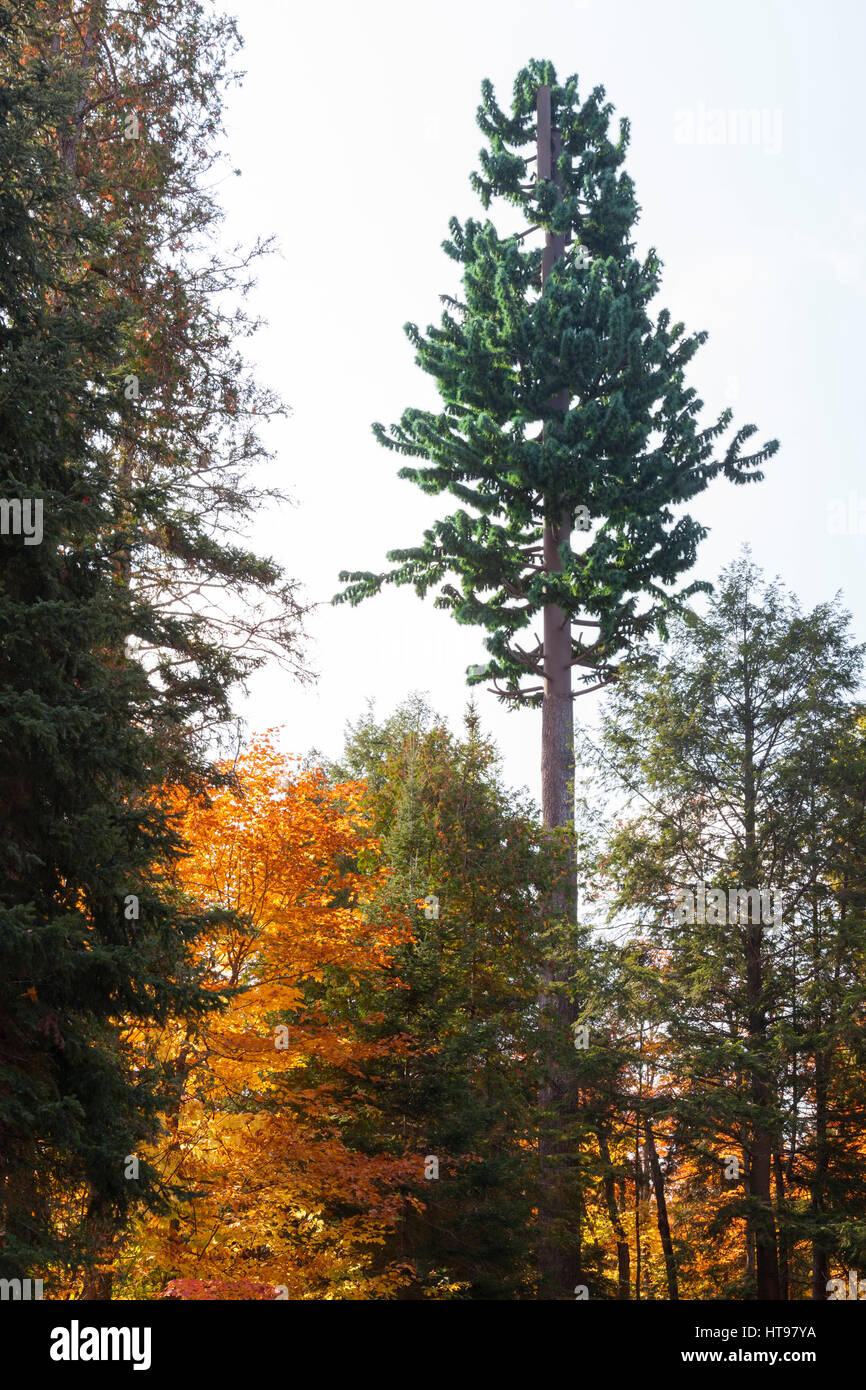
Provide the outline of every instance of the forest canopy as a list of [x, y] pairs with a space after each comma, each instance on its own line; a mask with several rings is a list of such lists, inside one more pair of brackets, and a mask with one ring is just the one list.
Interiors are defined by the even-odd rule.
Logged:
[[[640, 208], [626, 163], [630, 129], [605, 96], [535, 59], [517, 73], [510, 108], [483, 82], [477, 119], [485, 144], [471, 182], [485, 215], [451, 220], [444, 250], [461, 275], [460, 298], [443, 294], [441, 323], [406, 335], [440, 402], [372, 432], [426, 499], [454, 503], [380, 571], [347, 569], [332, 547], [333, 621], [352, 624], [359, 603], [404, 586], [482, 636], [484, 661], [468, 668], [462, 720], [446, 717], [424, 691], [364, 703], [345, 679], [342, 729], [320, 753], [300, 726], [248, 729], [237, 715], [239, 692], [265, 666], [302, 688], [313, 683], [306, 643], [322, 606], [256, 540], [256, 520], [287, 499], [267, 430], [289, 407], [259, 376], [248, 296], [270, 239], [226, 248], [216, 188], [225, 171], [227, 94], [238, 81], [239, 28], [206, 0], [0, 0], [0, 1043], [0, 1295], [71, 1301], [814, 1301], [859, 1296], [866, 1257], [866, 724], [861, 646], [841, 595], [807, 608], [744, 547], [709, 584], [692, 573], [707, 528], [689, 510], [713, 482], [751, 495], [780, 447], [724, 408], [707, 423], [691, 366], [706, 338], [656, 306], [663, 261], [636, 246]], [[485, 695], [537, 715], [540, 799], [512, 786], [485, 719]], [[501, 203], [528, 225], [500, 232]], [[575, 697], [600, 692], [597, 718]]]

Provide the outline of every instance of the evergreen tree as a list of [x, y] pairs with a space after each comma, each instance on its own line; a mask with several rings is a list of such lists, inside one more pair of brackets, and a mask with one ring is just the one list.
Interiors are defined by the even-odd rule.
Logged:
[[[631, 914], [656, 954], [650, 996], [665, 1023], [676, 1149], [691, 1156], [693, 1189], [702, 1193], [704, 1239], [715, 1240], [735, 1222], [745, 1231], [744, 1264], [724, 1292], [768, 1299], [802, 1296], [811, 1276], [803, 1268], [803, 1241], [812, 1245], [815, 1296], [823, 1298], [828, 1254], [862, 1250], [858, 1229], [862, 1200], [862, 1103], [854, 1104], [856, 1059], [862, 1055], [863, 949], [862, 815], [863, 766], [849, 703], [863, 656], [847, 635], [848, 617], [831, 603], [805, 616], [778, 584], [763, 585], [754, 564], [745, 557], [724, 572], [718, 597], [705, 619], [691, 613], [676, 622], [671, 650], [634, 663], [616, 689], [596, 764], [639, 801], [610, 839], [608, 866], [617, 911]], [[840, 1208], [842, 1183], [847, 1191], [847, 1227]], [[722, 1156], [739, 1157], [726, 1178]]]
[[[404, 1220], [385, 1257], [399, 1256], [415, 1273], [408, 1297], [531, 1298], [537, 1277], [531, 1257], [538, 1038], [535, 1006], [539, 904], [552, 879], [552, 864], [540, 847], [531, 809], [501, 786], [496, 755], [470, 706], [463, 738], [455, 738], [417, 697], [380, 725], [371, 713], [350, 729], [340, 775], [365, 778], [384, 863], [392, 870], [386, 894], [388, 909], [409, 912], [415, 924], [415, 938], [397, 951], [394, 968], [402, 988], [359, 1003], [374, 1038], [397, 1036], [404, 1040], [405, 1057], [372, 1069], [368, 1082], [369, 1110], [356, 1141], [416, 1153], [417, 1182], [408, 1189]], [[428, 1157], [438, 1162], [438, 1178], [424, 1173]]]
[[[84, 1296], [109, 1296], [111, 1273], [98, 1266], [135, 1201], [161, 1202], [160, 1182], [135, 1150], [152, 1134], [172, 1081], [159, 1066], [135, 1069], [125, 1032], [179, 1015], [191, 1023], [217, 1000], [195, 984], [190, 947], [204, 920], [171, 888], [168, 870], [183, 848], [157, 787], [174, 783], [202, 791], [212, 776], [190, 731], [226, 718], [230, 684], [244, 669], [197, 611], [164, 604], [137, 564], [156, 529], [201, 582], [196, 556], [207, 554], [210, 574], [237, 574], [253, 563], [234, 550], [204, 543], [177, 470], [126, 469], [132, 425], [123, 386], [129, 370], [130, 335], [145, 338], [142, 305], [124, 292], [113, 258], [124, 258], [125, 219], [107, 213], [118, 175], [113, 151], [98, 162], [93, 131], [106, 112], [90, 87], [95, 51], [104, 65], [124, 50], [124, 25], [136, 27], [137, 14], [93, 4], [79, 33], [73, 16], [39, 0], [13, 0], [0, 10], [0, 213], [7, 252], [0, 274], [0, 831], [0, 1276], [15, 1278], [63, 1265], [70, 1277], [87, 1265]], [[180, 422], [177, 409], [149, 422], [146, 434], [169, 460]], [[173, 195], [170, 178], [155, 182], [163, 211]], [[206, 105], [213, 101], [211, 79], [204, 76], [199, 93]], [[196, 49], [187, 45], [184, 67], [191, 82]], [[189, 356], [205, 347], [200, 338], [183, 346]]]
[[[385, 573], [343, 572], [346, 588], [334, 601], [356, 604], [388, 584], [412, 584], [420, 597], [439, 587], [435, 605], [453, 612], [456, 621], [484, 628], [488, 659], [467, 673], [470, 686], [489, 679], [502, 700], [542, 707], [542, 808], [546, 826], [573, 826], [573, 667], [579, 670], [578, 694], [615, 679], [618, 658], [703, 584], [694, 582], [675, 595], [672, 587], [693, 562], [704, 528], [686, 513], [675, 520], [674, 508], [695, 498], [720, 473], [738, 485], [761, 478], [760, 465], [777, 450], [775, 440], [747, 456], [741, 450], [756, 428], [742, 425], [720, 454], [715, 447], [733, 418], [729, 409], [704, 428], [698, 422], [703, 404], [685, 372], [706, 334], [686, 332], [664, 309], [653, 318], [649, 307], [660, 286], [661, 263], [654, 249], [638, 259], [633, 237], [639, 211], [632, 181], [622, 169], [628, 145], [629, 123], [622, 119], [615, 141], [607, 134], [612, 108], [599, 86], [581, 103], [576, 75], [559, 84], [552, 63], [533, 61], [516, 77], [511, 113], [501, 110], [487, 81], [477, 119], [487, 143], [472, 182], [486, 210], [496, 197], [517, 206], [527, 225], [519, 235], [500, 235], [492, 220], [452, 220], [444, 250], [462, 269], [462, 297], [445, 296], [441, 327], [405, 326], [419, 366], [433, 378], [444, 403], [439, 411], [410, 408], [390, 430], [374, 425], [380, 443], [413, 461], [399, 472], [431, 495], [450, 493], [460, 506], [433, 524], [419, 545], [389, 553], [396, 567]], [[562, 964], [552, 961], [545, 971], [544, 1001], [567, 1023], [561, 992]], [[571, 1273], [547, 1260], [554, 1296], [570, 1297]], [[553, 896], [552, 911], [574, 915], [574, 866], [570, 883]], [[528, 183], [532, 145], [538, 160], [535, 180]], [[544, 232], [544, 247], [523, 240], [534, 232]], [[525, 639], [541, 618], [543, 635]], [[548, 1086], [544, 1100], [558, 1101]], [[573, 547], [576, 528], [584, 542]]]

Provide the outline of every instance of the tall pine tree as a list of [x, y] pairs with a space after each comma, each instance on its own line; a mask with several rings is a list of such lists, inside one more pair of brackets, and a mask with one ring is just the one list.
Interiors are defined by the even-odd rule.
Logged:
[[[741, 451], [756, 427], [740, 426], [721, 453], [715, 448], [733, 418], [727, 409], [709, 426], [698, 423], [702, 404], [685, 371], [705, 337], [648, 308], [660, 285], [661, 263], [654, 249], [638, 259], [633, 238], [639, 211], [631, 178], [623, 171], [630, 126], [622, 119], [615, 141], [607, 134], [612, 110], [599, 86], [581, 104], [576, 75], [559, 84], [552, 63], [533, 61], [517, 75], [510, 115], [500, 108], [487, 81], [477, 119], [487, 143], [472, 181], [486, 210], [496, 197], [516, 205], [527, 225], [519, 235], [501, 235], [492, 221], [452, 220], [444, 250], [462, 269], [462, 296], [447, 296], [440, 327], [405, 326], [419, 366], [435, 380], [443, 405], [439, 412], [410, 408], [392, 428], [373, 427], [381, 444], [414, 461], [399, 472], [431, 495], [450, 493], [460, 505], [426, 530], [422, 544], [388, 554], [395, 567], [386, 573], [343, 572], [346, 588], [334, 601], [356, 604], [388, 584], [412, 584], [420, 597], [439, 587], [435, 605], [486, 631], [487, 661], [467, 672], [470, 686], [489, 679], [502, 700], [542, 707], [542, 806], [545, 824], [570, 831], [573, 824], [573, 667], [579, 669], [578, 694], [614, 680], [619, 656], [664, 619], [669, 609], [704, 586], [695, 582], [674, 594], [677, 578], [693, 564], [704, 527], [672, 509], [696, 496], [720, 473], [738, 485], [761, 478], [760, 466], [778, 447], [773, 440], [751, 455]], [[565, 1025], [568, 1019], [559, 985], [562, 969], [552, 961], [545, 971], [544, 999]], [[553, 1297], [570, 1297], [571, 1269], [550, 1255], [543, 1260]], [[551, 899], [550, 910], [568, 919], [575, 911], [574, 869], [568, 885]], [[553, 1074], [543, 1099], [562, 1107], [561, 1083]]]

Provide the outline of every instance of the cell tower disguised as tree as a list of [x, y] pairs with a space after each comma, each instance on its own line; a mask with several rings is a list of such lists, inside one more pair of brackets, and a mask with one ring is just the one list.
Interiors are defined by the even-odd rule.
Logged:
[[[527, 226], [520, 233], [501, 236], [491, 221], [451, 221], [445, 252], [462, 266], [461, 298], [444, 295], [441, 327], [405, 326], [421, 367], [435, 379], [444, 405], [439, 412], [409, 408], [392, 428], [373, 427], [382, 444], [417, 462], [399, 471], [429, 494], [451, 493], [457, 508], [425, 530], [423, 544], [388, 553], [395, 567], [385, 573], [341, 573], [347, 586], [335, 601], [356, 604], [388, 584], [413, 584], [420, 597], [436, 588], [435, 603], [463, 623], [484, 627], [487, 661], [466, 673], [470, 686], [489, 680], [501, 700], [542, 708], [542, 806], [546, 826], [573, 827], [573, 698], [615, 680], [618, 662], [646, 633], [663, 628], [667, 612], [707, 585], [695, 581], [677, 590], [677, 578], [692, 566], [705, 527], [672, 509], [700, 493], [720, 472], [737, 485], [762, 479], [760, 467], [779, 447], [773, 440], [752, 454], [741, 453], [756, 426], [741, 426], [725, 446], [719, 443], [733, 416], [727, 409], [706, 429], [698, 423], [703, 403], [685, 380], [686, 368], [707, 334], [688, 333], [663, 309], [653, 319], [649, 307], [660, 286], [661, 263], [654, 249], [638, 260], [632, 239], [639, 212], [632, 181], [622, 170], [628, 144], [629, 122], [621, 119], [615, 143], [608, 135], [612, 107], [599, 86], [581, 104], [576, 75], [559, 84], [552, 63], [533, 61], [517, 75], [510, 115], [501, 110], [487, 81], [477, 119], [487, 141], [472, 181], [486, 211], [495, 197], [517, 205]], [[576, 896], [573, 872], [552, 912], [572, 917]], [[554, 1297], [566, 1297], [567, 1270], [547, 1271]]]

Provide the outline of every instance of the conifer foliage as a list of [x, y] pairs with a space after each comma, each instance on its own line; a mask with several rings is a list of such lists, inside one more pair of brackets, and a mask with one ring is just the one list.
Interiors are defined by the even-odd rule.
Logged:
[[[496, 751], [483, 733], [474, 707], [467, 711], [463, 736], [458, 737], [416, 696], [381, 723], [370, 713], [350, 728], [341, 772], [362, 778], [389, 874], [382, 887], [384, 903], [412, 915], [415, 932], [395, 953], [395, 969], [402, 987], [361, 1003], [372, 1039], [403, 1038], [403, 1053], [385, 1052], [381, 1063], [369, 1068], [365, 1088], [370, 1100], [356, 1132], [359, 1141], [379, 1150], [398, 1136], [419, 1155], [401, 1221], [386, 1250], [397, 1251], [413, 1276], [402, 1297], [530, 1298], [535, 1287], [533, 1206], [537, 1171], [535, 1098], [542, 1047], [535, 998], [541, 951], [538, 912], [556, 871], [555, 857], [542, 852], [542, 833], [532, 807], [502, 786]], [[421, 1166], [426, 1157], [436, 1160], [434, 1177]]]
[[[285, 590], [274, 621], [253, 609], [241, 626], [231, 620], [231, 593], [271, 595], [280, 588], [278, 568], [225, 540], [226, 520], [249, 510], [241, 484], [243, 465], [261, 452], [248, 416], [269, 402], [249, 381], [215, 298], [235, 283], [230, 265], [193, 263], [218, 214], [195, 184], [216, 137], [233, 25], [208, 21], [197, 3], [56, 4], [49, 0], [12, 0], [0, 8], [0, 205], [5, 251], [0, 277], [0, 753], [0, 1232], [0, 1276], [40, 1275], [49, 1257], [75, 1271], [109, 1250], [132, 1205], [159, 1197], [147, 1162], [132, 1179], [127, 1161], [153, 1133], [165, 1079], [159, 1067], [135, 1069], [122, 1030], [179, 1015], [193, 1020], [214, 1001], [193, 983], [188, 952], [206, 917], [171, 889], [163, 869], [183, 849], [160, 785], [198, 787], [214, 778], [196, 733], [229, 715], [231, 685], [259, 659], [254, 647], [277, 646], [292, 665], [299, 610]], [[86, 1296], [107, 1296], [111, 1273], [92, 1267], [83, 1285]], [[226, 615], [222, 628], [205, 598], [216, 584]]]
[[[604, 97], [534, 60], [518, 74], [509, 111], [485, 82], [477, 120], [486, 141], [472, 182], [485, 216], [452, 222], [445, 250], [461, 276], [436, 325], [406, 332], [442, 403], [373, 429], [411, 483], [454, 506], [381, 572], [343, 572], [342, 604], [406, 583], [485, 635], [486, 659], [466, 674], [508, 703], [542, 708], [542, 809], [508, 787], [474, 704], [456, 734], [421, 696], [350, 726], [338, 764], [258, 736], [226, 757], [219, 746], [236, 683], [270, 657], [304, 678], [297, 585], [239, 538], [258, 505], [281, 494], [250, 484], [249, 467], [269, 457], [258, 422], [285, 409], [244, 360], [246, 274], [267, 243], [227, 256], [218, 248], [219, 206], [205, 181], [220, 166], [224, 91], [235, 80], [236, 24], [200, 0], [0, 0], [0, 928], [0, 1298], [20, 1279], [44, 1281], [47, 1299], [643, 1300], [856, 1298], [866, 1254], [866, 881], [866, 712], [856, 697], [864, 659], [838, 601], [807, 612], [743, 555], [699, 612], [687, 574], [704, 530], [686, 508], [715, 479], [752, 483], [778, 448], [724, 411], [710, 424], [687, 374], [703, 338], [655, 307], [662, 261], [635, 246], [639, 207], [625, 164], [630, 129]], [[575, 818], [573, 695], [614, 683], [599, 733], [580, 742], [592, 785]], [[504, 201], [520, 231], [500, 230], [488, 213]]]
[[[390, 430], [374, 425], [380, 443], [413, 461], [399, 472], [431, 495], [450, 494], [459, 507], [433, 523], [418, 546], [389, 552], [395, 567], [385, 573], [343, 572], [337, 602], [359, 603], [388, 584], [412, 584], [420, 597], [437, 589], [435, 603], [461, 622], [484, 628], [488, 660], [466, 672], [470, 686], [491, 679], [493, 692], [510, 704], [540, 706], [543, 823], [571, 840], [574, 825], [573, 670], [578, 669], [577, 693], [587, 693], [616, 679], [619, 659], [705, 585], [696, 580], [676, 592], [678, 578], [693, 565], [704, 528], [690, 516], [674, 514], [721, 474], [738, 485], [758, 480], [777, 443], [742, 453], [756, 426], [741, 425], [723, 448], [719, 442], [733, 419], [728, 408], [709, 426], [699, 422], [703, 403], [685, 373], [706, 334], [687, 332], [663, 309], [654, 318], [649, 307], [660, 287], [661, 263], [654, 248], [638, 259], [633, 238], [639, 211], [631, 178], [622, 170], [628, 145], [629, 123], [622, 119], [615, 142], [607, 133], [613, 109], [597, 87], [581, 105], [576, 75], [559, 84], [550, 62], [532, 62], [517, 75], [510, 115], [501, 110], [487, 81], [477, 119], [487, 143], [472, 181], [486, 211], [495, 198], [515, 204], [527, 225], [517, 234], [501, 235], [492, 220], [452, 220], [444, 249], [463, 271], [460, 297], [445, 295], [441, 326], [405, 325], [419, 366], [434, 379], [443, 404], [439, 411], [409, 408]], [[547, 1170], [540, 1225], [552, 1232], [563, 1204], [561, 1136], [572, 1102], [563, 1090], [564, 1078], [554, 1058], [540, 1100], [553, 1119], [552, 1135], [542, 1143]], [[565, 1034], [572, 1019], [561, 989], [566, 968], [560, 952], [542, 967], [542, 1005]], [[573, 921], [577, 894], [573, 856], [570, 871], [546, 904], [548, 917]], [[541, 1258], [553, 1297], [570, 1297], [574, 1271], [549, 1250]], [[533, 233], [544, 233], [544, 246], [532, 246]]]
[[47, 39], [39, 6], [16, 4], [3, 12], [0, 143], [2, 217], [8, 252], [1, 285], [0, 416], [2, 496], [41, 516], [41, 537], [4, 533], [0, 579], [0, 740], [2, 751], [0, 901], [0, 1142], [3, 1158], [1, 1267], [6, 1276], [41, 1270], [49, 1253], [60, 1260], [87, 1243], [87, 1225], [121, 1215], [132, 1196], [122, 1165], [153, 1119], [156, 1078], [135, 1082], [112, 1023], [125, 1015], [159, 1016], [196, 998], [172, 981], [190, 927], [169, 910], [152, 877], [151, 864], [172, 845], [172, 829], [148, 796], [153, 776], [165, 759], [153, 727], [161, 721], [160, 696], [124, 646], [150, 619], [128, 589], [115, 583], [112, 549], [117, 517], [110, 453], [115, 414], [109, 379], [120, 357], [119, 311], [91, 266], [105, 247], [104, 231], [76, 197], [54, 135], [73, 120], [79, 92], [61, 62], [30, 49], [30, 62], [19, 61], [35, 38]]
[[[559, 84], [551, 63], [532, 62], [516, 76], [511, 113], [501, 110], [487, 81], [477, 121], [487, 141], [472, 181], [486, 211], [496, 198], [517, 206], [527, 226], [520, 235], [500, 234], [492, 220], [452, 220], [444, 250], [462, 271], [461, 297], [445, 296], [441, 324], [422, 333], [413, 322], [405, 326], [420, 368], [434, 379], [443, 403], [439, 411], [409, 408], [393, 427], [373, 426], [380, 443], [412, 461], [399, 472], [431, 495], [451, 494], [459, 508], [433, 523], [420, 545], [390, 552], [396, 567], [385, 573], [344, 572], [347, 587], [335, 601], [357, 603], [388, 583], [413, 584], [420, 597], [441, 585], [435, 602], [461, 622], [484, 627], [488, 660], [467, 674], [470, 686], [491, 679], [505, 699], [540, 705], [545, 664], [542, 644], [520, 645], [546, 605], [554, 605], [581, 627], [570, 652], [585, 687], [612, 675], [618, 653], [665, 615], [672, 585], [692, 564], [704, 529], [686, 514], [674, 520], [673, 507], [691, 500], [720, 473], [738, 485], [762, 478], [761, 466], [778, 448], [774, 440], [749, 455], [741, 451], [757, 427], [741, 425], [720, 453], [716, 446], [733, 418], [728, 408], [708, 427], [698, 423], [703, 403], [685, 373], [706, 333], [689, 333], [665, 311], [650, 311], [661, 282], [661, 262], [654, 249], [637, 258], [634, 239], [639, 210], [633, 183], [623, 168], [630, 134], [624, 118], [614, 139], [608, 131], [613, 109], [599, 86], [581, 102], [576, 75]], [[533, 179], [538, 89], [547, 83], [560, 152], [550, 179]], [[563, 249], [542, 286], [543, 250], [527, 234], [542, 230], [563, 241]], [[544, 524], [565, 518], [557, 568], [541, 550]], [[572, 549], [574, 528], [588, 539]], [[702, 586], [692, 582], [681, 598]]]

